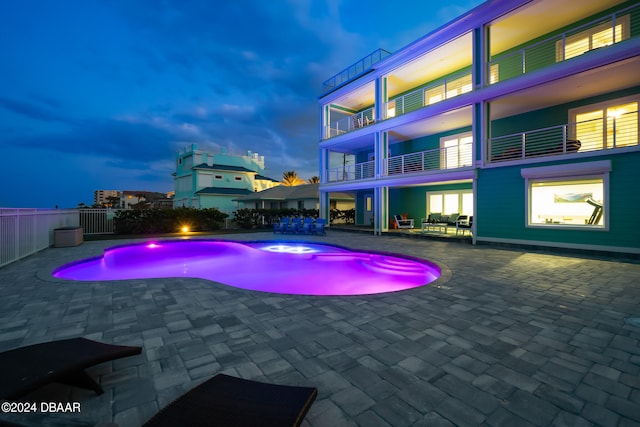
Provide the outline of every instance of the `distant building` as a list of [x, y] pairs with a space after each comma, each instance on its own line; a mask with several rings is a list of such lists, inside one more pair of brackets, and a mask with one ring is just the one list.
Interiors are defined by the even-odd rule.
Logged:
[[[168, 199], [167, 193], [154, 192], [138, 190], [124, 190], [121, 194], [119, 207], [125, 209], [130, 209], [144, 202], [145, 207], [162, 207], [163, 203], [161, 202]], [[163, 204], [166, 205], [166, 202]]]
[[196, 144], [192, 144], [190, 148], [186, 148], [177, 155], [174, 183], [175, 188], [174, 207], [216, 208], [222, 211], [230, 212], [236, 209], [237, 205], [234, 199], [245, 195], [264, 190], [280, 185], [278, 181], [264, 176], [264, 156], [249, 152], [245, 156], [231, 155], [225, 153], [213, 154], [198, 150]]
[[120, 197], [121, 192], [117, 190], [94, 190], [94, 204], [99, 205], [111, 205], [109, 198], [116, 197]]
[[[255, 209], [319, 209], [319, 183], [294, 186], [279, 186], [258, 192], [239, 197], [233, 200], [239, 202], [239, 207]], [[331, 209], [347, 210], [354, 208], [355, 203], [353, 194], [337, 192], [331, 193], [330, 205]]]

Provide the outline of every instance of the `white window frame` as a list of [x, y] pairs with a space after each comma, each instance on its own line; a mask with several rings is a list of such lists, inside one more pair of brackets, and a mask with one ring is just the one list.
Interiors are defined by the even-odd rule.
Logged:
[[[462, 190], [440, 191], [432, 191], [426, 192], [426, 213], [425, 218], [432, 213], [440, 213], [444, 215], [448, 215], [457, 212], [448, 212], [443, 207], [442, 211], [444, 212], [439, 212], [432, 210], [429, 200], [431, 196], [441, 196], [442, 200], [442, 205], [445, 206], [445, 196], [454, 194], [458, 196], [458, 213], [462, 215], [465, 214], [462, 209], [463, 203], [463, 194], [469, 194], [473, 195], [473, 189], [469, 189], [467, 190]], [[470, 210], [471, 213], [468, 215], [473, 215], [474, 206], [472, 206]]]
[[[568, 230], [609, 231], [610, 206], [609, 197], [609, 177], [611, 170], [611, 160], [603, 160], [600, 161], [527, 168], [521, 169], [521, 175], [524, 179], [525, 201], [525, 227], [528, 228]], [[546, 182], [557, 182], [573, 180], [589, 180], [591, 179], [602, 179], [603, 185], [603, 198], [602, 225], [539, 223], [532, 223], [531, 214], [531, 189], [533, 183]]]
[[[602, 111], [602, 149], [613, 148], [607, 146], [607, 136], [608, 132], [607, 123], [607, 109], [620, 105], [636, 102], [639, 110], [637, 124], [638, 126], [637, 133], [640, 137], [640, 94], [636, 94], [624, 97], [623, 97], [575, 108], [569, 110], [569, 122], [571, 125], [569, 130], [570, 138], [575, 140], [577, 137], [576, 133], [577, 123], [577, 115], [598, 111]], [[640, 140], [638, 145], [626, 145], [619, 148], [640, 147]]]
[[[440, 147], [442, 155], [441, 154], [440, 166], [441, 170], [455, 169], [472, 166], [473, 164], [473, 144], [474, 144], [472, 132], [466, 132], [462, 133], [440, 138]], [[449, 166], [447, 160], [447, 150], [445, 150], [445, 143], [453, 140], [457, 140], [457, 161], [456, 166]], [[470, 151], [469, 155], [471, 159], [469, 164], [463, 164], [460, 159], [461, 157], [461, 140], [471, 136]]]

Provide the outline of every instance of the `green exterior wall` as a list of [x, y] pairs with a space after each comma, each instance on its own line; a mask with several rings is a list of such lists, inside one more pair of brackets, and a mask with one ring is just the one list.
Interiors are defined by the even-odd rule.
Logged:
[[[639, 180], [638, 164], [640, 164], [640, 152], [628, 152], [621, 154], [613, 154], [606, 156], [585, 158], [570, 163], [586, 162], [610, 159], [612, 163], [609, 186], [609, 206], [605, 206], [606, 213], [609, 217], [610, 230], [585, 229], [581, 230], [567, 230], [548, 228], [526, 228], [526, 205], [527, 191], [525, 180], [521, 175], [522, 168], [564, 164], [569, 162], [550, 162], [480, 170], [478, 174], [477, 190], [479, 195], [477, 203], [477, 216], [475, 220], [478, 238], [492, 238], [516, 240], [533, 244], [537, 241], [617, 247], [640, 248], [640, 227], [630, 226], [630, 219], [635, 217], [640, 209], [640, 198], [637, 190], [633, 187]], [[485, 222], [482, 218], [491, 218]]]

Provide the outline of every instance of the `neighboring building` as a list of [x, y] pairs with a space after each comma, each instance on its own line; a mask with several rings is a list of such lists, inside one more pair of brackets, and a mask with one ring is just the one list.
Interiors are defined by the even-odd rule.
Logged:
[[145, 207], [166, 207], [168, 197], [167, 193], [163, 193], [137, 190], [138, 191], [130, 190], [125, 190], [121, 193], [120, 202], [120, 208], [126, 209], [130, 209], [143, 203]]
[[637, 186], [640, 179], [640, 162], [638, 106], [640, 97], [640, 4], [636, 1], [585, 0], [570, 3], [553, 0], [490, 0], [391, 55], [379, 50], [326, 81], [321, 99], [320, 131], [321, 215], [327, 217], [332, 192], [356, 191], [356, 222], [364, 225], [373, 219], [376, 235], [387, 231], [391, 216], [405, 212], [418, 222], [432, 213], [473, 215], [473, 240], [477, 242], [535, 245], [640, 254], [640, 227], [629, 226], [640, 208]]
[[[279, 186], [258, 192], [236, 198], [240, 208], [265, 209], [319, 209], [319, 183], [294, 186]], [[345, 193], [332, 193], [330, 203], [331, 209], [347, 210], [354, 208], [354, 195]]]
[[264, 156], [249, 152], [246, 156], [235, 156], [224, 153], [218, 154], [212, 154], [199, 150], [194, 143], [189, 149], [186, 148], [178, 154], [176, 163], [174, 207], [216, 208], [228, 213], [236, 209], [235, 198], [279, 185], [278, 181], [264, 176]]
[[111, 204], [110, 198], [120, 198], [121, 192], [117, 190], [94, 190], [94, 204], [97, 205], [103, 205], [103, 206]]

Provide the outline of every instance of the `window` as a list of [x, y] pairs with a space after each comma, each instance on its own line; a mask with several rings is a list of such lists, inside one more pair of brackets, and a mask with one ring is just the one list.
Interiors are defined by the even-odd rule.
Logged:
[[215, 175], [214, 179], [217, 180], [221, 180], [223, 179], [222, 175]]
[[604, 223], [603, 213], [604, 187], [604, 178], [591, 178], [589, 179], [549, 180], [530, 180], [530, 225], [574, 225], [596, 227], [602, 227]]
[[466, 133], [457, 135], [441, 138], [441, 169], [450, 169], [463, 167], [472, 165], [472, 154], [473, 138], [471, 133]]
[[499, 80], [499, 64], [495, 63], [497, 64], [494, 64], [490, 65], [489, 72], [489, 84], [494, 84], [498, 82]]
[[235, 176], [234, 179], [236, 181], [242, 181], [242, 177], [238, 176]]
[[556, 41], [556, 62], [572, 58], [583, 54], [589, 51], [600, 48], [605, 47], [629, 38], [629, 15], [617, 17], [615, 23], [615, 32], [612, 20], [601, 23], [575, 34], [567, 35], [564, 40], [564, 50], [563, 47], [563, 40]]
[[440, 213], [444, 215], [449, 215], [454, 213], [458, 213], [462, 215], [473, 215], [473, 195], [471, 191], [465, 190], [460, 191], [436, 192], [427, 192], [427, 216], [431, 213]]
[[581, 141], [580, 151], [589, 151], [638, 145], [638, 104], [637, 95], [634, 96], [570, 110], [570, 119], [575, 125], [573, 138]]
[[527, 194], [527, 226], [534, 226], [566, 228], [595, 228], [606, 229], [608, 212], [607, 199], [608, 178], [611, 167], [611, 161], [598, 161], [581, 163], [521, 169], [521, 174], [526, 180]]

